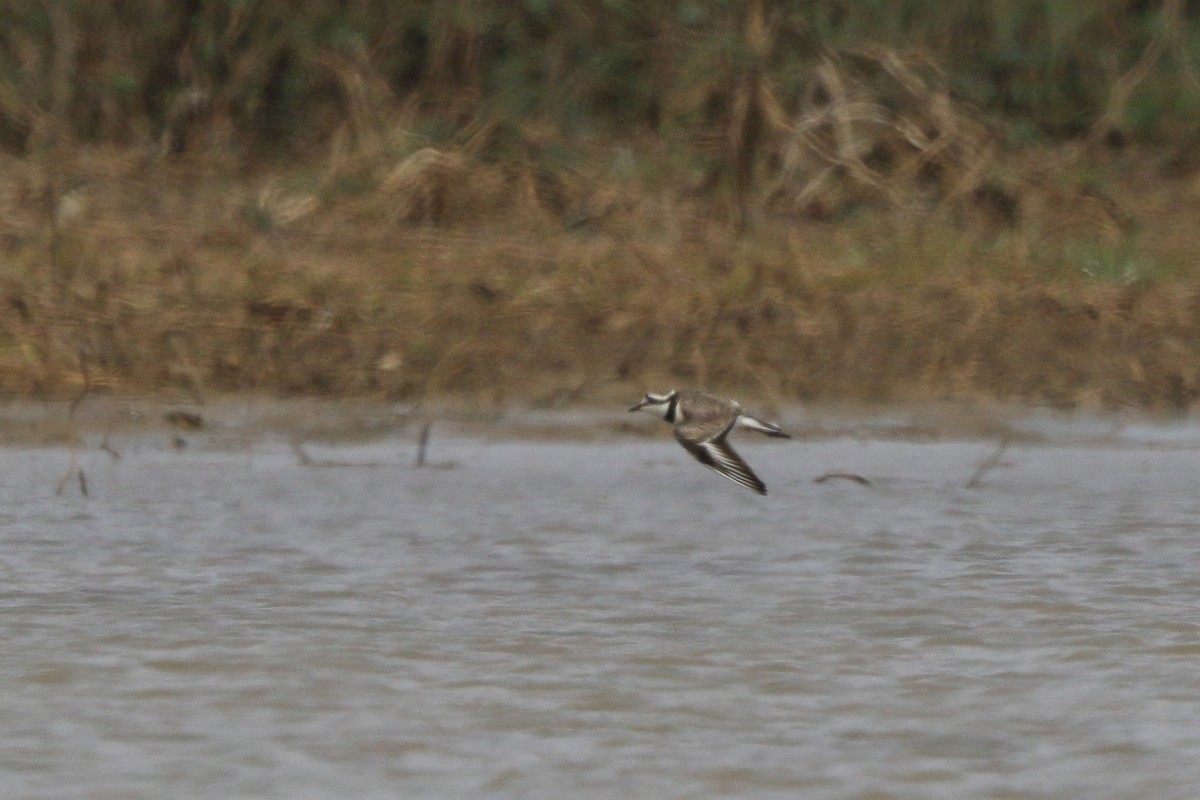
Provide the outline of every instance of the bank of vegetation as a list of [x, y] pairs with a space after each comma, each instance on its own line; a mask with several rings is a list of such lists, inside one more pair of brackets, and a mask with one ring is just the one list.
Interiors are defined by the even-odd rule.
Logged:
[[669, 384], [740, 389], [778, 402], [982, 398], [1068, 407], [1189, 409], [1200, 392], [1200, 277], [1195, 266], [1200, 206], [1198, 10], [1180, 0], [1160, 2], [672, 2], [435, 2], [23, 3], [1, 0], [0, 11], [0, 390], [8, 396], [76, 396], [81, 390], [192, 399], [244, 391], [410, 399], [453, 394], [475, 403], [590, 403]]

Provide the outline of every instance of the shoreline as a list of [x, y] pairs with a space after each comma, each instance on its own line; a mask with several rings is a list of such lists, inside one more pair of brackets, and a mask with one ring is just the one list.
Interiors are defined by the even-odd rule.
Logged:
[[[355, 399], [297, 398], [227, 395], [201, 405], [148, 398], [93, 397], [77, 404], [72, 415], [71, 402], [10, 399], [0, 402], [0, 447], [99, 447], [122, 439], [174, 441], [215, 449], [241, 449], [263, 441], [344, 445], [393, 439], [417, 441], [424, 426], [430, 426], [434, 435], [486, 440], [573, 441], [581, 442], [665, 437], [668, 429], [651, 418], [629, 416], [627, 406], [590, 404], [551, 409], [520, 405], [484, 410], [462, 403], [420, 405]], [[993, 403], [923, 402], [871, 405], [862, 404], [766, 405], [744, 394], [741, 400], [778, 422], [799, 442], [842, 438], [903, 441], [973, 440], [1032, 445], [1047, 443], [1115, 443], [1130, 436], [1185, 447], [1200, 446], [1200, 419], [1143, 410], [1083, 411]]]

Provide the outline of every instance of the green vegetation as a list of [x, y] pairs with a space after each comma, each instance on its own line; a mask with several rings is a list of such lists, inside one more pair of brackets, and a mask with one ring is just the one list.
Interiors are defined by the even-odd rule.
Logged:
[[627, 0], [479, 0], [121, 3], [0, 1], [0, 389], [10, 394], [272, 392], [416, 398], [446, 392], [485, 402], [603, 399], [653, 383], [744, 385], [781, 401], [982, 396], [1059, 405], [1190, 407], [1200, 389], [1200, 279], [1195, 267], [1200, 158], [1200, 12], [1178, 0], [1155, 2], [704, 1], [649, 4]]
[[189, 148], [188, 135], [227, 123], [240, 141], [261, 153], [286, 153], [321, 144], [346, 120], [357, 126], [406, 107], [415, 115], [417, 133], [435, 144], [456, 139], [472, 118], [487, 117], [510, 130], [490, 136], [492, 147], [519, 146], [530, 123], [552, 128], [559, 137], [629, 135], [633, 129], [661, 136], [702, 132], [730, 112], [755, 80], [770, 86], [783, 112], [796, 114], [814, 68], [828, 57], [877, 47], [944, 75], [954, 97], [983, 111], [1013, 139], [1083, 135], [1107, 112], [1115, 129], [1143, 140], [1193, 130], [1197, 105], [1195, 12], [1179, 0], [1138, 4], [1124, 0], [1004, 0], [1000, 2], [889, 0], [742, 3], [717, 0], [648, 4], [630, 0], [520, 0], [511, 3], [462, 0], [255, 2], [104, 3], [97, 0], [33, 3], [6, 0], [0, 7], [5, 32], [0, 37], [0, 128], [9, 147], [27, 147], [47, 112], [77, 141], [139, 144], [167, 134], [173, 147]]

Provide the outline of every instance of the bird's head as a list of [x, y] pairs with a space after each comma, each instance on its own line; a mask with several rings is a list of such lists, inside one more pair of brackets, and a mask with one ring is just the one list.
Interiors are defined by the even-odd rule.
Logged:
[[678, 393], [675, 389], [665, 394], [647, 393], [640, 402], [629, 409], [630, 412], [648, 409], [655, 413], [659, 413], [668, 421], [673, 421], [674, 414]]

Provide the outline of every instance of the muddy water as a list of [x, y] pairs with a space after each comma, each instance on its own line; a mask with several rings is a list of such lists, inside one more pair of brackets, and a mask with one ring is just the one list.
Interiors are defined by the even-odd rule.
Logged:
[[[995, 446], [983, 440], [830, 437], [790, 443], [742, 439], [742, 451], [772, 489], [763, 499], [693, 464], [669, 437], [562, 441], [439, 433], [427, 468], [415, 470], [408, 438], [309, 447], [306, 466], [281, 438], [208, 446], [200, 435], [181, 453], [150, 436], [119, 441], [120, 461], [92, 446], [80, 453], [89, 496], [73, 481], [53, 493], [69, 457], [62, 447], [0, 450], [0, 766], [6, 798], [777, 797], [834, 798], [1195, 798], [1200, 790], [1200, 434], [1188, 427], [1110, 430], [1102, 424], [1011, 446], [971, 489], [964, 485]], [[874, 485], [811, 479], [831, 470], [859, 473]]]

